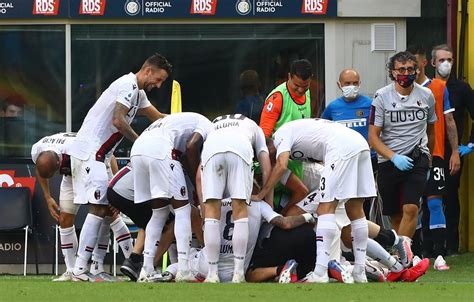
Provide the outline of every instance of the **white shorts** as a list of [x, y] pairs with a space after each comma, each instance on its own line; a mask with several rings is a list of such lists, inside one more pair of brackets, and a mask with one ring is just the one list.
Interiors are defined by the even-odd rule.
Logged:
[[69, 214], [76, 215], [79, 209], [80, 205], [78, 204], [74, 204], [74, 194], [72, 181], [72, 177], [63, 175], [63, 176], [60, 187], [59, 200], [60, 212], [63, 212]]
[[237, 199], [245, 200], [247, 204], [249, 203], [253, 184], [253, 175], [252, 166], [246, 163], [241, 157], [234, 153], [230, 152], [226, 152], [224, 153], [218, 153], [212, 156], [202, 168], [202, 184], [203, 198], [204, 202], [210, 199], [222, 199], [226, 197]]
[[321, 174], [324, 168], [324, 166], [318, 163], [303, 162], [303, 182], [310, 192], [315, 190], [319, 188], [320, 178], [321, 178]]
[[319, 190], [316, 189], [308, 194], [305, 198], [296, 204], [297, 207], [308, 213], [315, 214], [319, 203], [320, 193], [319, 195]]
[[80, 160], [71, 156], [71, 165], [72, 181], [74, 193], [74, 203], [77, 204], [88, 204], [87, 203], [103, 205], [107, 205], [108, 203], [106, 196], [109, 178], [106, 166], [103, 162], [97, 161], [94, 159]]
[[375, 183], [372, 170], [370, 154], [370, 151], [366, 150], [356, 154], [348, 159], [342, 159], [340, 158], [333, 162], [325, 164], [321, 177], [319, 190], [321, 197], [320, 202], [331, 202], [335, 200], [341, 201], [356, 198], [367, 198], [376, 196]]
[[188, 200], [188, 194], [183, 170], [180, 162], [166, 157], [163, 159], [156, 159], [151, 157], [140, 155], [136, 155], [131, 158], [131, 162], [134, 181], [134, 185], [135, 203], [140, 203], [155, 199], [169, 199], [173, 198], [181, 201]]

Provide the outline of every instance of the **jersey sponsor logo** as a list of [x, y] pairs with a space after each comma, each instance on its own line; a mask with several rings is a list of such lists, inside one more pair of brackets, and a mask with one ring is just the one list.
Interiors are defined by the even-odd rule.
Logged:
[[215, 15], [217, 3], [217, 0], [192, 0], [191, 5], [190, 13], [192, 14], [211, 15]]
[[366, 127], [367, 125], [367, 119], [365, 118], [360, 118], [360, 119], [342, 120], [340, 120], [336, 121], [336, 122], [344, 125], [349, 128]]
[[308, 14], [325, 15], [327, 11], [328, 0], [303, 0], [302, 3], [302, 7], [301, 12], [304, 14]]
[[418, 120], [418, 121], [422, 121], [426, 120], [427, 116], [426, 112], [422, 109], [417, 109], [419, 110], [413, 110], [393, 111], [389, 111], [390, 118], [390, 122], [393, 123], [403, 123], [408, 121], [412, 122]]
[[60, 0], [35, 0], [33, 4], [33, 14], [36, 15], [51, 15], [53, 16], [58, 14], [59, 10], [59, 4]]
[[79, 10], [79, 14], [82, 15], [87, 15], [100, 16], [104, 15], [106, 3], [106, 0], [81, 0]]

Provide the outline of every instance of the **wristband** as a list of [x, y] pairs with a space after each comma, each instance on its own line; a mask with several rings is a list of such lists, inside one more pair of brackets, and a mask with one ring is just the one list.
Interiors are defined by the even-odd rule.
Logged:
[[312, 214], [308, 213], [305, 213], [301, 215], [305, 218], [306, 223], [314, 223], [315, 221], [314, 216], [313, 218]]

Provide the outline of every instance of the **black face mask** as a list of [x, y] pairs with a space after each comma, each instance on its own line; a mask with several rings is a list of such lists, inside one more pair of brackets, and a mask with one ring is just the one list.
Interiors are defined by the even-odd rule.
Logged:
[[396, 78], [397, 83], [404, 88], [407, 88], [411, 86], [415, 80], [416, 78], [416, 74], [405, 75], [398, 74]]

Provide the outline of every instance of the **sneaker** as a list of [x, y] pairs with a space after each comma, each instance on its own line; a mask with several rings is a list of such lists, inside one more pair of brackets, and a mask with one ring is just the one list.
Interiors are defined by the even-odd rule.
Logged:
[[232, 283], [244, 283], [246, 281], [244, 275], [240, 273], [235, 273], [233, 274]]
[[439, 271], [443, 271], [451, 269], [450, 268], [447, 264], [444, 258], [443, 258], [440, 254], [436, 259], [434, 263], [434, 269]]
[[342, 283], [347, 283], [351, 284], [355, 282], [352, 276], [339, 262], [335, 260], [331, 260], [328, 264], [328, 275], [329, 277], [337, 280]]
[[220, 279], [217, 273], [213, 274], [209, 276], [209, 274], [204, 281], [204, 283], [220, 283]]
[[354, 266], [354, 268], [352, 272], [353, 282], [354, 283], [368, 283], [367, 277], [365, 271], [365, 267], [358, 266]]
[[66, 271], [60, 276], [51, 280], [54, 282], [63, 282], [72, 281], [72, 272]]
[[423, 275], [425, 274], [428, 269], [430, 264], [429, 259], [430, 258], [424, 258], [416, 265], [411, 268], [405, 270], [400, 279], [401, 281], [408, 282], [414, 282]]
[[125, 275], [130, 278], [130, 280], [136, 282], [139, 276], [142, 265], [142, 262], [138, 263], [134, 262], [129, 258], [127, 259], [125, 259], [125, 260], [120, 268], [120, 271]]
[[402, 276], [407, 269], [404, 269], [398, 272], [392, 272], [392, 271], [387, 274], [386, 279], [387, 282], [397, 282], [401, 280]]
[[175, 282], [196, 282], [196, 280], [193, 274], [189, 271], [181, 271], [179, 269], [175, 277]]
[[116, 282], [118, 281], [117, 278], [116, 278], [105, 272], [101, 272], [101, 273], [95, 275], [96, 282]]
[[408, 267], [409, 266], [413, 259], [413, 253], [411, 249], [411, 244], [412, 240], [409, 238], [405, 236], [399, 236], [399, 238], [398, 242], [395, 246], [395, 247], [399, 254], [401, 263], [404, 267]]
[[149, 281], [152, 282], [172, 282], [174, 279], [174, 275], [171, 273], [167, 271], [164, 272], [160, 274], [157, 274], [150, 278]]
[[79, 273], [78, 274], [72, 273], [72, 281], [76, 281], [76, 282], [80, 281], [91, 282], [95, 282], [96, 280], [95, 276], [90, 273], [91, 272], [85, 271], [83, 271]]
[[366, 261], [365, 266], [365, 270], [367, 279], [376, 282], [385, 282], [385, 278], [384, 274], [379, 268], [368, 261]]
[[304, 283], [329, 283], [329, 277], [327, 273], [326, 273], [322, 276], [317, 275], [315, 272], [309, 272], [304, 278], [299, 281], [299, 282]]
[[278, 278], [278, 283], [293, 283], [297, 281], [297, 277], [296, 270], [298, 263], [293, 259], [291, 259], [286, 262], [277, 278]]
[[155, 271], [148, 273], [142, 268], [140, 272], [140, 274], [137, 280], [137, 282], [142, 283], [153, 282], [150, 280], [152, 280], [157, 277], [158, 274], [159, 276], [159, 273]]
[[416, 266], [421, 260], [422, 259], [418, 256], [416, 254], [413, 258], [413, 262], [412, 260], [413, 266]]

